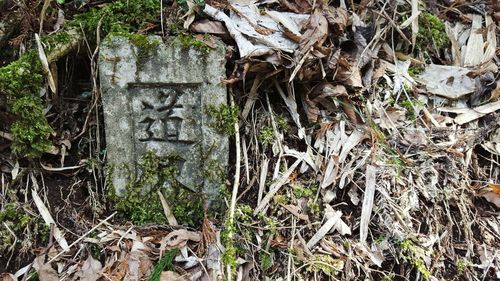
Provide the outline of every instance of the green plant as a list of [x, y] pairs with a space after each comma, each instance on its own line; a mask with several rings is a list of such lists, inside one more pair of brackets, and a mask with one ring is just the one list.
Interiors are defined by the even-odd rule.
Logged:
[[173, 266], [172, 264], [174, 259], [178, 252], [178, 249], [173, 249], [168, 251], [165, 255], [155, 266], [151, 275], [149, 279], [149, 281], [159, 281], [160, 279], [161, 274], [164, 270], [166, 268], [169, 270], [173, 270]]
[[273, 259], [271, 254], [265, 251], [260, 251], [259, 254], [259, 262], [260, 266], [263, 271], [266, 271], [272, 267], [273, 263]]
[[50, 148], [51, 144], [49, 137], [53, 131], [44, 115], [40, 97], [31, 95], [27, 95], [16, 100], [12, 106], [11, 111], [19, 117], [17, 121], [11, 126], [11, 131], [13, 138], [12, 148], [14, 153], [31, 158], [39, 157]]
[[289, 129], [289, 125], [287, 120], [284, 116], [280, 115], [278, 117], [277, 115], [276, 121], [278, 126], [281, 130], [286, 131]]
[[263, 127], [259, 133], [259, 140], [263, 146], [267, 146], [273, 143], [274, 141], [274, 133], [272, 128], [270, 127]]
[[315, 195], [318, 187], [316, 185], [312, 185], [309, 187], [304, 187], [300, 185], [296, 184], [294, 184], [290, 187], [292, 187], [292, 191], [294, 195], [298, 198], [305, 197], [305, 198], [309, 198]]
[[464, 274], [466, 269], [470, 267], [472, 264], [470, 261], [464, 258], [460, 258], [456, 263], [456, 275], [459, 276], [460, 276]]

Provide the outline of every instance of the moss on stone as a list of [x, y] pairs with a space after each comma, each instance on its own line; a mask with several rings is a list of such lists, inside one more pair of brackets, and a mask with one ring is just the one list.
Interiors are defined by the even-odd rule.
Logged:
[[201, 53], [201, 55], [205, 58], [207, 57], [211, 50], [211, 49], [207, 44], [202, 41], [195, 38], [192, 35], [179, 33], [181, 34], [178, 34], [177, 39], [175, 42], [177, 42], [185, 49], [193, 48]]
[[70, 42], [71, 42], [71, 35], [68, 33], [64, 31], [60, 32], [59, 32], [51, 34], [52, 35], [42, 37], [41, 41], [45, 46], [45, 51], [48, 52], [52, 51], [53, 49], [62, 44], [66, 44]]
[[152, 152], [147, 152], [137, 164], [138, 175], [127, 165], [110, 165], [108, 169], [108, 179], [112, 178], [114, 173], [119, 169], [126, 172], [128, 184], [124, 195], [118, 197], [112, 184], [108, 184], [108, 196], [114, 204], [114, 209], [118, 211], [121, 217], [129, 220], [136, 224], [156, 223], [161, 224], [167, 222], [163, 210], [160, 199], [156, 191], [161, 190], [174, 215], [179, 223], [187, 225], [196, 228], [200, 226], [204, 217], [204, 201], [203, 196], [195, 196], [193, 192], [183, 187], [176, 179], [178, 172], [176, 161], [179, 160], [175, 157], [158, 157]]

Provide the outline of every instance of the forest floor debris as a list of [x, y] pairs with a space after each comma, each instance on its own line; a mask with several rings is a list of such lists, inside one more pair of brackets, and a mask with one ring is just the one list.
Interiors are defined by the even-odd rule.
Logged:
[[[184, 1], [156, 7], [157, 13], [143, 17], [149, 22], [138, 22], [121, 13], [119, 21], [113, 21], [113, 12], [137, 9], [139, 0], [110, 2], [106, 1], [56, 1], [30, 9], [24, 5], [0, 2], [0, 14], [9, 19], [23, 16], [21, 30], [0, 36], [0, 46], [10, 39], [10, 47], [0, 57], [1, 71], [19, 56], [18, 49], [37, 48], [48, 81], [41, 94], [46, 119], [55, 131], [49, 136], [55, 150], [35, 160], [13, 154], [11, 127], [17, 117], [9, 108], [10, 100], [0, 86], [0, 163], [1, 173], [0, 208], [0, 280], [99, 280], [317, 280], [500, 280], [500, 105], [498, 26], [500, 8], [496, 2], [430, 1], [425, 5], [417, 1], [334, 1], [330, 3], [300, 0], [266, 1]], [[228, 45], [228, 77], [224, 80], [240, 113], [231, 142], [235, 146], [228, 184], [230, 219], [206, 217], [194, 227], [180, 224], [164, 204], [166, 226], [150, 222], [141, 226], [117, 214], [107, 196], [105, 153], [96, 64], [99, 43], [105, 33], [119, 28], [114, 24], [128, 21], [127, 31], [177, 36], [201, 33], [192, 40], [210, 43], [216, 35]], [[89, 12], [91, 21], [81, 23], [83, 46], [54, 63], [44, 55], [44, 36], [35, 41], [36, 33], [64, 32], [64, 25], [83, 18]], [[89, 34], [86, 26], [97, 25], [97, 34]], [[156, 10], [153, 2], [147, 1], [148, 12]]]

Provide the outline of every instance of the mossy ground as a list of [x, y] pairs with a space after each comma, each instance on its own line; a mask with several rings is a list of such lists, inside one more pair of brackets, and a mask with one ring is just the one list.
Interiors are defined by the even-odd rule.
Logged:
[[418, 22], [419, 22], [419, 31], [417, 35], [415, 49], [417, 52], [422, 53], [424, 57], [429, 57], [430, 54], [439, 58], [439, 54], [450, 48], [451, 44], [445, 30], [445, 26], [444, 22], [435, 15], [428, 12], [424, 12], [420, 14]]

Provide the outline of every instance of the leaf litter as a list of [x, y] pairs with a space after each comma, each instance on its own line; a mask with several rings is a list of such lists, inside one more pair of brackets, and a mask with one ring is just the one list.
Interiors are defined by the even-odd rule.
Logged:
[[[452, 1], [425, 6], [418, 2], [370, 1], [325, 3], [320, 1], [207, 1], [202, 9], [190, 0], [183, 24], [194, 32], [207, 33], [227, 39], [237, 52], [232, 54], [233, 74], [225, 80], [242, 112], [236, 137], [244, 150], [244, 164], [236, 162], [232, 170], [246, 170], [238, 185], [247, 189], [240, 192], [234, 212], [234, 225], [229, 226], [220, 221], [205, 218], [201, 232], [179, 225], [164, 203], [165, 213], [171, 225], [119, 225], [105, 219], [68, 245], [63, 232], [44, 202], [43, 189], [36, 187], [36, 178], [32, 176], [32, 197], [45, 223], [53, 225], [51, 234], [58, 244], [42, 249], [29, 267], [21, 268], [16, 274], [1, 274], [2, 280], [18, 280], [33, 268], [41, 280], [145, 280], [153, 276], [159, 280], [414, 280], [492, 280], [500, 278], [500, 228], [498, 211], [500, 207], [500, 129], [497, 32], [498, 6], [494, 3], [483, 6]], [[2, 177], [23, 177], [22, 167], [17, 162], [2, 169]], [[422, 20], [432, 21], [435, 31], [420, 41]], [[49, 81], [53, 80], [50, 69], [44, 64]], [[228, 257], [230, 245], [239, 249]], [[232, 238], [229, 242], [223, 238], [229, 230]], [[439, 16], [427, 17], [423, 12], [432, 12]], [[437, 43], [450, 42], [444, 48]]]

